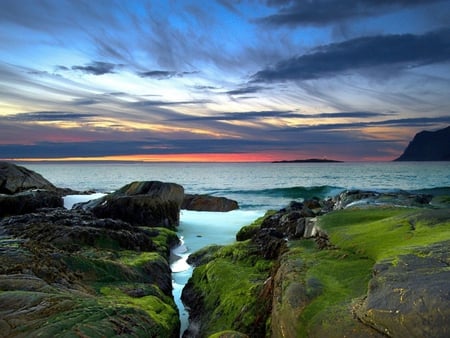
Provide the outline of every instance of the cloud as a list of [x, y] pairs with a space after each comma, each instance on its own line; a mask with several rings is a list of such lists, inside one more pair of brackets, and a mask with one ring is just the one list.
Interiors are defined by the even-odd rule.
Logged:
[[74, 113], [70, 112], [48, 111], [39, 111], [37, 112], [21, 113], [7, 116], [6, 119], [12, 121], [30, 122], [43, 121], [54, 121], [71, 120], [75, 120], [96, 117], [97, 115], [92, 114]]
[[[122, 66], [111, 63], [95, 61], [90, 63], [83, 66], [76, 65], [71, 67], [72, 70], [78, 70], [84, 72], [88, 74], [97, 75], [101, 75], [115, 73], [115, 69], [119, 66]], [[58, 67], [61, 69], [61, 66]]]
[[312, 132], [322, 130], [347, 130], [351, 129], [354, 130], [363, 128], [380, 126], [401, 127], [421, 127], [439, 125], [450, 124], [450, 116], [444, 116], [440, 117], [431, 117], [409, 118], [392, 119], [386, 120], [366, 122], [338, 123], [329, 123], [314, 125], [303, 125], [281, 129], [275, 131], [282, 131], [293, 132], [300, 131]]
[[212, 120], [216, 121], [223, 120], [229, 121], [236, 120], [249, 120], [261, 118], [278, 117], [290, 117], [294, 116], [291, 111], [285, 111], [281, 110], [279, 111], [256, 111], [234, 112], [229, 112], [221, 114], [204, 116], [189, 116], [175, 119], [173, 120], [186, 121], [203, 121]]
[[248, 87], [243, 87], [238, 89], [232, 90], [225, 92], [226, 94], [231, 95], [242, 95], [256, 93], [261, 91], [266, 88], [260, 86], [246, 86]]
[[209, 100], [205, 100], [201, 99], [203, 100], [194, 100], [178, 101], [174, 101], [152, 100], [142, 100], [134, 102], [129, 104], [130, 106], [139, 107], [158, 107], [169, 106], [186, 105], [199, 104], [203, 104], [210, 103], [210, 101]]
[[345, 73], [351, 73], [359, 69], [368, 69], [376, 67], [390, 66], [400, 70], [436, 63], [450, 61], [450, 28], [443, 30], [435, 31], [421, 35], [406, 34], [398, 35], [386, 35], [357, 38], [316, 48], [313, 52], [284, 60], [269, 68], [257, 72], [251, 78], [253, 82], [267, 82], [291, 80], [308, 80], [334, 76]]
[[295, 113], [295, 112], [287, 110], [269, 110], [267, 111], [255, 111], [233, 112], [228, 112], [216, 115], [200, 116], [189, 116], [175, 119], [173, 120], [192, 121], [206, 121], [210, 120], [219, 121], [236, 121], [253, 120], [269, 118], [284, 118], [307, 119], [314, 119], [325, 118], [329, 119], [352, 118], [364, 119], [369, 118], [386, 116], [388, 114], [383, 113], [364, 111], [341, 112], [310, 114]]
[[199, 72], [195, 71], [187, 72], [188, 71], [181, 72], [171, 71], [155, 70], [151, 70], [153, 71], [139, 72], [138, 73], [139, 76], [145, 78], [154, 78], [160, 80], [173, 78], [171, 77], [182, 77], [186, 75], [196, 74]]
[[96, 104], [102, 102], [96, 99], [90, 98], [75, 98], [77, 99], [73, 99], [70, 103], [75, 106], [79, 106]]
[[331, 0], [300, 1], [278, 0], [268, 0], [267, 5], [280, 8], [277, 13], [258, 19], [257, 22], [267, 25], [281, 26], [284, 25], [308, 25], [321, 26], [350, 19], [368, 17], [391, 12], [396, 9], [403, 9], [409, 7], [414, 7], [420, 5], [428, 5], [435, 2], [440, 2], [443, 0], [361, 0], [353, 1]]

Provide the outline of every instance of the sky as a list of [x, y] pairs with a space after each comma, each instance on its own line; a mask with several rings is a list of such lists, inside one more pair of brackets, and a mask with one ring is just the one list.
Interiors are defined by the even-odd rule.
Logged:
[[390, 161], [399, 156], [418, 131], [442, 129], [450, 124], [450, 0], [208, 0], [149, 1], [123, 0], [0, 0], [0, 159], [30, 160], [35, 159], [173, 161], [263, 161], [323, 158], [346, 161]]

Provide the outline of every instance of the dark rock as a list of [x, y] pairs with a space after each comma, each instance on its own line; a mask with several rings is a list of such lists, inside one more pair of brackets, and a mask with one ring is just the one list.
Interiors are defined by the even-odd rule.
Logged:
[[267, 259], [274, 259], [278, 258], [281, 254], [287, 250], [287, 243], [283, 233], [280, 232], [274, 228], [261, 228], [259, 232], [254, 236], [252, 240], [257, 246], [261, 256]]
[[210, 245], [197, 251], [189, 255], [188, 260], [187, 258], [187, 263], [195, 267], [196, 266], [202, 265], [206, 264], [213, 259], [215, 254], [222, 246], [218, 245]]
[[119, 220], [109, 219], [100, 219], [87, 212], [72, 210], [68, 210], [61, 208], [6, 218], [0, 221], [0, 228], [2, 228], [9, 234], [16, 238], [31, 239], [35, 241], [48, 243], [65, 250], [72, 251], [78, 250], [83, 246], [119, 248], [130, 250], [156, 251], [156, 246], [151, 239], [151, 233], [132, 226], [128, 223]]
[[182, 186], [174, 183], [165, 183], [157, 181], [146, 181], [142, 182], [134, 182], [127, 185], [115, 192], [99, 199], [88, 202], [75, 205], [74, 208], [88, 210], [100, 218], [112, 218], [122, 220], [136, 226], [161, 226], [173, 229], [179, 224], [179, 217], [180, 209], [184, 196], [184, 190]]
[[56, 187], [51, 183], [41, 176], [41, 175], [21, 166], [6, 162], [0, 162], [0, 194], [8, 194], [8, 195], [17, 193], [33, 189], [40, 189], [56, 191]]
[[448, 337], [450, 333], [450, 327], [448, 323], [450, 316], [450, 309], [449, 305], [450, 297], [450, 272], [448, 268], [450, 261], [448, 249], [450, 242], [443, 242], [424, 248], [416, 255], [412, 254], [400, 256], [395, 264], [391, 262], [384, 262], [377, 264], [374, 268], [374, 276], [370, 282], [367, 297], [356, 312], [359, 319], [363, 322], [373, 327], [384, 334], [395, 337]]
[[41, 208], [57, 208], [63, 206], [63, 200], [58, 193], [54, 191], [35, 190], [33, 191], [28, 191], [19, 193], [12, 195], [0, 195], [0, 217], [23, 214], [34, 212]]
[[395, 160], [398, 161], [450, 161], [450, 125], [449, 127], [432, 132], [428, 131], [424, 131], [417, 133], [407, 147], [402, 155]]
[[[179, 337], [179, 323], [176, 306], [172, 296], [172, 284], [168, 253], [164, 246], [170, 246], [171, 238], [159, 232], [170, 233], [167, 229], [139, 228], [119, 220], [95, 218], [90, 212], [61, 209], [43, 209], [39, 212], [5, 218], [0, 221], [0, 327], [2, 336], [43, 337], [55, 336], [62, 332], [68, 336], [102, 337], [125, 334], [135, 337]], [[132, 302], [130, 297], [148, 297], [150, 302]], [[148, 312], [158, 313], [157, 317]]]
[[200, 211], [208, 211], [225, 212], [237, 209], [239, 208], [238, 204], [236, 201], [222, 197], [217, 197], [208, 195], [186, 194], [184, 198], [183, 202], [181, 206], [182, 209]]
[[383, 193], [379, 192], [355, 190], [347, 190], [333, 198], [334, 205], [333, 209], [336, 210], [344, 209], [350, 207], [369, 207], [375, 205], [409, 206], [408, 207], [418, 206], [421, 207], [429, 204], [434, 196], [426, 194], [415, 194], [404, 191], [389, 192]]
[[147, 197], [152, 198], [159, 199], [163, 201], [174, 201], [180, 207], [182, 203], [184, 198], [184, 191], [183, 187], [177, 184], [173, 183], [168, 183], [157, 181], [137, 181], [126, 185], [118, 190], [109, 196], [133, 196], [144, 195]]

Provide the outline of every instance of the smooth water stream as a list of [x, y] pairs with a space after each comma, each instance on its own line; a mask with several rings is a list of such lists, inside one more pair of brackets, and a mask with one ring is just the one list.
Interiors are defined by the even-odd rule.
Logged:
[[173, 261], [171, 265], [173, 282], [173, 292], [176, 303], [179, 309], [181, 325], [180, 337], [188, 326], [188, 313], [181, 300], [181, 296], [182, 290], [192, 274], [193, 268], [186, 261], [190, 254], [202, 248], [212, 244], [226, 245], [234, 242], [237, 231], [243, 226], [251, 223], [266, 212], [262, 210], [238, 210], [227, 212], [203, 212], [182, 210], [178, 230], [178, 235], [182, 240], [182, 244], [171, 252], [180, 258]]
[[[177, 232], [178, 236], [181, 240], [182, 244], [172, 250], [171, 266], [173, 283], [173, 293], [176, 304], [179, 310], [181, 326], [180, 337], [187, 328], [189, 323], [189, 315], [181, 300], [181, 294], [184, 287], [191, 276], [193, 271], [193, 267], [187, 264], [186, 260], [190, 254], [204, 247], [214, 244], [224, 245], [234, 242], [237, 231], [243, 226], [251, 223], [256, 219], [264, 214], [266, 210], [236, 210], [228, 212], [205, 212], [181, 210], [180, 219], [180, 224]], [[87, 201], [104, 196], [103, 192], [91, 195], [69, 195], [64, 197], [64, 207], [70, 210], [74, 204]]]

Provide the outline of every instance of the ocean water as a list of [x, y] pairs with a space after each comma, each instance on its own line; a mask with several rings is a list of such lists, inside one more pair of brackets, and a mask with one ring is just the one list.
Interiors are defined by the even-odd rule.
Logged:
[[28, 163], [23, 165], [41, 174], [57, 186], [81, 190], [91, 190], [99, 192], [109, 192], [133, 181], [148, 180], [156, 180], [181, 184], [187, 193], [209, 194], [231, 198], [238, 201], [241, 209], [266, 209], [282, 207], [293, 199], [332, 196], [345, 189], [388, 190], [405, 190], [409, 191], [450, 187], [450, 162], [385, 162], [381, 163]]
[[[175, 301], [180, 311], [181, 333], [188, 327], [188, 313], [180, 299], [182, 289], [192, 274], [193, 268], [185, 262], [189, 254], [205, 246], [212, 244], [227, 244], [234, 241], [236, 232], [243, 226], [261, 216], [269, 209], [278, 209], [285, 206], [292, 200], [302, 200], [316, 196], [320, 198], [331, 197], [346, 189], [358, 189], [382, 191], [393, 191], [400, 190], [450, 194], [450, 162], [391, 162], [387, 163], [193, 163], [27, 163], [22, 165], [41, 174], [55, 185], [81, 191], [92, 190], [97, 192], [96, 197], [115, 190], [133, 181], [156, 180], [181, 184], [187, 193], [206, 194], [231, 198], [238, 201], [241, 209], [225, 213], [211, 212], [199, 212], [182, 210], [177, 234], [182, 240], [182, 245], [173, 250], [174, 258], [171, 263]], [[88, 199], [93, 196], [67, 196], [65, 202], [68, 208], [74, 203]]]

